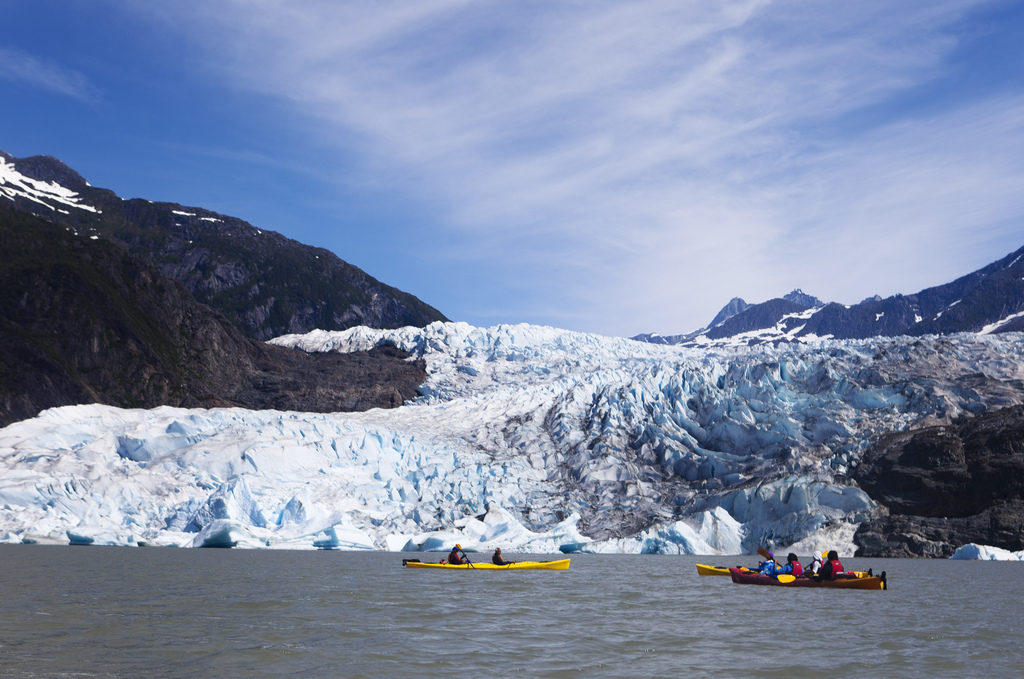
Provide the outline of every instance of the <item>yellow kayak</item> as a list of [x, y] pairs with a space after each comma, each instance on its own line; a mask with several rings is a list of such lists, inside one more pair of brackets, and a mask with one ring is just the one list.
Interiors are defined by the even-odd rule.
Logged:
[[446, 564], [423, 562], [417, 559], [403, 559], [403, 566], [407, 568], [423, 568], [469, 570], [568, 570], [570, 566], [570, 559], [539, 562], [535, 561], [518, 561], [505, 565], [498, 565], [488, 562], [465, 564]]

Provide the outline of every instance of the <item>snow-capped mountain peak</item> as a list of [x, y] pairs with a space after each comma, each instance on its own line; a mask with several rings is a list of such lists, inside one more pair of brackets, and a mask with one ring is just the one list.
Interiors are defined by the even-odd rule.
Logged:
[[98, 213], [98, 209], [83, 202], [78, 193], [52, 180], [48, 181], [35, 179], [20, 172], [16, 169], [9, 155], [0, 151], [0, 196], [12, 202], [22, 198], [54, 211], [68, 213], [68, 208]]

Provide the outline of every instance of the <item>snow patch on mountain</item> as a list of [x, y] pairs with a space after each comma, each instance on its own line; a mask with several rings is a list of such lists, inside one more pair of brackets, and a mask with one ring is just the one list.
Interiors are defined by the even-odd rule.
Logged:
[[12, 201], [18, 197], [27, 199], [55, 211], [59, 210], [67, 214], [67, 210], [62, 210], [59, 205], [67, 206], [96, 213], [98, 209], [81, 202], [79, 194], [54, 182], [45, 182], [33, 179], [24, 175], [17, 171], [13, 163], [9, 162], [4, 156], [0, 155], [0, 196]]
[[1024, 311], [1012, 314], [1011, 314], [983, 327], [979, 332], [979, 334], [986, 335], [996, 333], [1003, 327], [1015, 320], [1024, 318]]
[[811, 334], [800, 336], [799, 334], [804, 328], [808, 319], [816, 313], [820, 307], [813, 307], [801, 311], [783, 315], [772, 327], [762, 328], [739, 333], [724, 338], [712, 339], [704, 332], [688, 339], [689, 344], [697, 347], [727, 349], [745, 347], [758, 344], [784, 342], [804, 342], [811, 343], [821, 340], [830, 339], [830, 336], [819, 337]]

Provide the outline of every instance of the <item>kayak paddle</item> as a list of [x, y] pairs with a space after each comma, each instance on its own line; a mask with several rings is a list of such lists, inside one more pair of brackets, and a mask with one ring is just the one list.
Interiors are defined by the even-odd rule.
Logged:
[[795, 581], [796, 577], [791, 574], [779, 574], [776, 579], [781, 583], [790, 583]]

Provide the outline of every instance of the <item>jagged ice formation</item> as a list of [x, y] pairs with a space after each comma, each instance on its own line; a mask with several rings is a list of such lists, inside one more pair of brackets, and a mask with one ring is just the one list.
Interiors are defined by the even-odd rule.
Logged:
[[687, 349], [525, 325], [478, 328], [459, 323], [435, 323], [422, 329], [317, 331], [272, 341], [307, 351], [357, 351], [388, 342], [426, 360], [428, 375], [421, 397], [397, 409], [331, 414], [215, 409], [124, 410], [96, 405], [58, 408], [0, 430], [0, 540], [8, 541], [411, 550], [441, 550], [458, 541], [468, 548], [532, 552], [578, 551], [724, 554], [753, 551], [760, 544], [848, 548], [855, 528], [878, 508], [846, 475], [876, 435], [1024, 402], [1024, 336], [1013, 334], [831, 341], [719, 351]]

